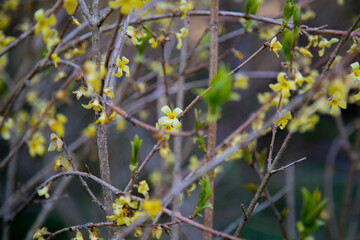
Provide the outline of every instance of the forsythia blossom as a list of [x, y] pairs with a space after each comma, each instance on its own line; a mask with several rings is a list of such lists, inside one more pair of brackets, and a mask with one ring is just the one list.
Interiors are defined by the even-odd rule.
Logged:
[[336, 92], [328, 101], [327, 105], [331, 108], [330, 110], [330, 114], [335, 115], [333, 116], [338, 116], [340, 113], [340, 108], [345, 109], [347, 108], [347, 102], [341, 99], [341, 94], [340, 92]]
[[145, 200], [143, 203], [143, 207], [145, 211], [150, 217], [154, 217], [160, 213], [161, 211], [161, 200], [159, 199], [155, 199], [153, 200]]
[[121, 13], [126, 15], [130, 13], [131, 8], [138, 9], [143, 7], [149, 0], [112, 0], [114, 1], [109, 1], [108, 4], [112, 9], [117, 9], [121, 7]]
[[350, 65], [352, 69], [352, 71], [351, 75], [353, 75], [353, 78], [360, 81], [360, 67], [359, 62], [355, 62]]
[[280, 72], [277, 77], [278, 83], [276, 84], [270, 84], [269, 87], [276, 92], [282, 91], [281, 92], [283, 98], [287, 98], [291, 96], [290, 91], [291, 90], [296, 90], [296, 86], [294, 81], [288, 80], [286, 80], [285, 76], [287, 75], [283, 72]]
[[289, 121], [292, 117], [290, 112], [289, 111], [277, 120], [274, 123], [278, 126], [279, 126], [281, 130], [283, 130], [287, 124], [288, 123], [288, 119]]
[[116, 65], [118, 68], [118, 72], [115, 74], [114, 70], [112, 74], [112, 75], [118, 77], [118, 78], [122, 76], [124, 71], [126, 73], [126, 77], [130, 77], [130, 71], [129, 66], [125, 65], [130, 62], [129, 61], [126, 57], [123, 56], [120, 60], [120, 56], [118, 56], [116, 61]]
[[277, 37], [274, 37], [271, 41], [269, 45], [270, 51], [273, 51], [277, 56], [278, 57], [279, 57], [278, 52], [278, 51], [282, 49], [282, 45], [281, 44], [277, 39]]
[[45, 17], [45, 11], [42, 9], [40, 9], [35, 12], [35, 20], [38, 22], [36, 23], [34, 31], [37, 36], [42, 30], [42, 32], [49, 28], [51, 26], [55, 25], [56, 23], [56, 18], [54, 14], [53, 14], [49, 17]]

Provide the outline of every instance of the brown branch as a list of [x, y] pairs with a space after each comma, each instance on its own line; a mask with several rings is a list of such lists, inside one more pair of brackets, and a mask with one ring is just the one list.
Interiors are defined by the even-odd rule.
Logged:
[[179, 220], [188, 224], [203, 231], [212, 235], [218, 236], [223, 238], [237, 240], [241, 240], [240, 238], [218, 231], [212, 228], [210, 228], [192, 220], [188, 218], [181, 216], [180, 213], [174, 212], [166, 208], [162, 208], [162, 211], [166, 214], [170, 216], [173, 216]]
[[179, 132], [172, 132], [164, 131], [153, 126], [145, 123], [131, 116], [124, 111], [114, 105], [113, 104], [113, 103], [101, 97], [99, 97], [102, 102], [108, 106], [115, 112], [131, 123], [135, 126], [137, 126], [153, 132], [156, 133], [161, 133], [170, 135], [174, 136], [189, 137], [193, 136], [197, 133], [195, 132], [183, 132], [185, 131]]
[[[80, 176], [79, 175], [79, 179], [81, 183], [85, 189], [91, 197], [93, 201], [94, 202], [98, 205], [101, 210], [105, 211], [105, 207], [104, 206], [98, 199], [91, 190], [85, 180]], [[70, 154], [66, 145], [65, 141], [63, 141], [63, 149], [65, 153], [67, 159], [70, 163], [74, 171], [78, 171], [75, 165], [71, 155]]]

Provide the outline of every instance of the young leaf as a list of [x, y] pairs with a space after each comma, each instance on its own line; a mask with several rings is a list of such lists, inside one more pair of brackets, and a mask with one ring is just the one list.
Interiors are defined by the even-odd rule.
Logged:
[[225, 103], [227, 101], [232, 97], [232, 79], [230, 75], [227, 73], [229, 72], [228, 68], [224, 65], [220, 65], [217, 73], [214, 77], [211, 82], [211, 86], [210, 90], [206, 93], [205, 92], [204, 97], [210, 107], [210, 113], [209, 111], [207, 120], [211, 122], [216, 120], [219, 114], [221, 105]]
[[301, 220], [297, 224], [298, 231], [300, 232], [300, 238], [305, 239], [311, 237], [312, 233], [316, 231], [320, 227], [324, 225], [324, 222], [320, 219], [320, 215], [327, 202], [327, 199], [321, 199], [321, 194], [319, 190], [315, 190], [312, 195], [306, 188], [302, 189], [303, 200], [303, 204], [301, 216]]
[[285, 29], [282, 34], [282, 39], [281, 43], [283, 47], [282, 50], [284, 54], [286, 62], [287, 61], [289, 61], [291, 57], [291, 53], [293, 44], [293, 35], [294, 37], [293, 31], [286, 29]]
[[255, 158], [260, 170], [263, 171], [264, 169], [266, 156], [267, 152], [267, 148], [265, 147], [260, 153], [256, 151], [255, 154]]
[[293, 18], [294, 26], [298, 28], [300, 27], [301, 11], [301, 7], [299, 5], [295, 5], [294, 9]]
[[292, 2], [290, 1], [288, 1], [285, 5], [283, 9], [284, 22], [286, 22], [290, 19], [293, 14], [294, 10], [294, 6]]
[[193, 214], [194, 217], [199, 216], [201, 211], [205, 208], [207, 207], [211, 207], [213, 206], [209, 203], [206, 202], [211, 198], [212, 194], [212, 192], [209, 178], [206, 174], [206, 176], [204, 176], [200, 179], [199, 183], [201, 187], [200, 189], [199, 200], [198, 200], [196, 208]]
[[137, 162], [139, 150], [141, 146], [142, 142], [139, 138], [137, 134], [134, 139], [131, 143], [132, 151], [131, 160], [130, 169], [132, 173], [136, 173], [135, 172], [137, 168], [138, 162]]

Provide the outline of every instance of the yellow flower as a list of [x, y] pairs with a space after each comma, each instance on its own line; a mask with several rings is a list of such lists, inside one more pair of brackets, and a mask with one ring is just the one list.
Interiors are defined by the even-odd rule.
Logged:
[[50, 141], [51, 140], [49, 147], [48, 146], [48, 151], [54, 151], [56, 148], [58, 152], [61, 152], [63, 149], [63, 143], [62, 139], [55, 134], [56, 133], [51, 133]]
[[96, 120], [94, 124], [100, 123], [101, 125], [105, 125], [109, 123], [110, 122], [105, 110], [104, 110], [100, 113], [100, 117]]
[[83, 67], [84, 77], [88, 86], [88, 90], [91, 94], [93, 91], [98, 92], [100, 91], [101, 83], [100, 77], [101, 79], [101, 77], [97, 70], [97, 67], [95, 63], [89, 60], [88, 60], [84, 63]]
[[137, 227], [134, 231], [134, 236], [136, 237], [140, 237], [142, 235], [142, 231], [140, 227]]
[[112, 0], [114, 1], [109, 1], [108, 4], [112, 9], [117, 9], [121, 7], [121, 13], [125, 15], [129, 14], [131, 9], [131, 8], [138, 9], [143, 7], [148, 1], [144, 0]]
[[315, 126], [319, 121], [319, 117], [318, 115], [314, 115], [310, 116], [306, 113], [303, 113], [291, 121], [288, 128], [290, 132], [294, 132], [298, 131], [301, 133], [307, 132], [308, 131], [312, 131], [315, 127]]
[[76, 0], [65, 0], [63, 6], [66, 10], [66, 11], [69, 15], [73, 15], [75, 11], [76, 7], [78, 3], [78, 1]]
[[56, 172], [60, 166], [61, 168], [62, 166], [62, 157], [61, 156], [57, 156], [59, 157], [55, 160], [54, 164], [54, 168], [53, 168]]
[[35, 12], [35, 20], [37, 21], [37, 25], [36, 23], [35, 27], [34, 31], [36, 35], [39, 35], [40, 31], [43, 31], [56, 24], [56, 18], [54, 14], [52, 14], [49, 18], [45, 17], [45, 13], [43, 9], [40, 9]]
[[94, 98], [86, 105], [82, 104], [83, 107], [87, 109], [91, 109], [91, 108], [96, 111], [100, 111], [104, 108], [101, 105], [99, 100], [97, 99], [99, 98]]
[[312, 58], [313, 56], [311, 52], [307, 49], [303, 47], [299, 48], [299, 50], [300, 54], [306, 57]]
[[113, 87], [111, 86], [107, 87], [109, 88], [104, 88], [103, 93], [107, 95], [110, 99], [113, 99], [115, 97], [113, 92], [109, 90], [113, 89]]
[[279, 59], [278, 51], [282, 49], [282, 46], [280, 42], [278, 40], [277, 42], [277, 37], [274, 37], [271, 41], [269, 45], [270, 49], [270, 51], [273, 51], [277, 56]]
[[128, 27], [126, 31], [127, 34], [130, 38], [132, 42], [132, 44], [136, 46], [136, 45], [140, 45], [141, 43], [142, 42], [137, 39], [137, 34], [134, 28], [135, 27], [129, 26]]
[[287, 98], [291, 96], [290, 91], [291, 90], [296, 90], [296, 86], [294, 82], [294, 81], [289, 80], [289, 81], [285, 79], [286, 74], [284, 72], [280, 72], [277, 77], [278, 83], [276, 84], [270, 84], [269, 87], [276, 92], [282, 91], [281, 92], [283, 98]]
[[347, 104], [346, 101], [342, 100], [341, 97], [341, 92], [336, 92], [336, 93], [332, 95], [332, 97], [328, 100], [327, 105], [331, 108], [330, 113], [331, 115], [338, 116], [340, 113], [340, 108], [345, 109], [347, 108]]
[[[80, 28], [81, 24], [78, 19], [73, 16], [71, 18], [73, 23], [78, 26], [79, 26]], [[75, 56], [74, 50], [73, 52], [74, 56]]]
[[71, 92], [77, 95], [76, 96], [77, 100], [79, 100], [82, 96], [89, 97], [92, 95], [87, 91], [86, 87], [82, 84], [78, 89], [78, 90]]
[[143, 205], [143, 207], [145, 211], [150, 217], [154, 217], [160, 213], [161, 211], [161, 204], [162, 204], [160, 199], [156, 199], [152, 200], [144, 200]]
[[56, 119], [49, 119], [48, 124], [49, 127], [51, 131], [56, 133], [59, 137], [63, 137], [64, 135], [65, 129], [64, 125], [67, 121], [67, 117], [64, 115], [60, 113], [59, 113], [57, 114], [56, 115]]
[[358, 100], [356, 101], [360, 100], [360, 91], [355, 95], [352, 96], [356, 99], [354, 100]]
[[179, 108], [175, 108], [173, 111], [169, 108], [170, 107], [166, 105], [162, 107], [161, 110], [166, 116], [161, 117], [158, 121], [160, 125], [160, 126], [164, 126], [166, 122], [170, 122], [170, 125], [176, 129], [179, 129], [181, 126], [181, 124], [177, 117], [183, 111]]
[[56, 69], [58, 67], [58, 63], [62, 60], [58, 57], [58, 55], [56, 52], [51, 55], [51, 59]]
[[[115, 215], [107, 216], [108, 221], [117, 221], [117, 225], [124, 225], [124, 224], [128, 226], [132, 223], [131, 219], [133, 214], [133, 209], [137, 209], [138, 207], [138, 202], [134, 201], [131, 201], [131, 200], [130, 196], [122, 196], [118, 199], [116, 199], [112, 206], [113, 208], [113, 214]], [[132, 219], [135, 220], [135, 219], [136, 218]]]
[[49, 198], [50, 196], [48, 192], [49, 192], [50, 188], [50, 187], [51, 186], [47, 185], [37, 191], [38, 195], [40, 196], [44, 196], [45, 198]]
[[295, 75], [295, 79], [294, 81], [296, 85], [297, 83], [299, 87], [302, 87], [304, 80], [303, 76], [302, 75], [299, 71], [296, 71]]
[[195, 170], [198, 165], [199, 162], [197, 157], [196, 155], [192, 155], [189, 159], [189, 162], [188, 169], [191, 171]]
[[45, 145], [44, 147], [45, 139], [41, 133], [39, 132], [38, 132], [34, 134], [32, 138], [29, 142], [29, 153], [31, 157], [35, 157], [37, 155], [41, 156], [44, 155], [45, 151]]
[[234, 88], [243, 89], [248, 89], [249, 85], [249, 80], [248, 76], [245, 75], [240, 73], [236, 73], [234, 76]]
[[162, 173], [158, 170], [154, 170], [149, 176], [149, 178], [150, 182], [154, 185], [159, 184], [162, 180]]
[[0, 31], [0, 52], [3, 49], [8, 45], [14, 40], [15, 40], [15, 37], [10, 36], [6, 36], [3, 32], [4, 31]]
[[151, 48], [155, 49], [156, 48], [157, 48], [159, 41], [157, 38], [156, 41], [153, 37], [149, 39], [148, 42], [151, 46]]
[[89, 240], [103, 240], [103, 238], [99, 238], [98, 235], [98, 234], [100, 231], [98, 229], [92, 228], [91, 232], [90, 230], [88, 230], [89, 234]]
[[190, 3], [190, 0], [188, 4], [186, 0], [181, 0], [181, 1], [180, 5], [181, 4], [179, 8], [182, 13], [181, 19], [184, 20], [186, 17], [187, 11], [192, 11], [193, 9], [193, 5], [191, 1]]
[[115, 120], [116, 118], [116, 130], [119, 132], [121, 132], [125, 130], [126, 128], [126, 120], [122, 117], [120, 115], [116, 115]]
[[[11, 118], [7, 118], [9, 119], [6, 119], [2, 127], [1, 128], [1, 134], [4, 140], [9, 140], [11, 136], [10, 131], [10, 130], [14, 128], [14, 120]], [[0, 116], [0, 122], [2, 122], [4, 118], [2, 117], [4, 116]]]
[[178, 42], [176, 48], [176, 49], [180, 50], [182, 46], [182, 41], [181, 37], [182, 37], [181, 33], [176, 33], [175, 36]]
[[32, 238], [33, 240], [36, 239], [40, 240], [44, 240], [44, 239], [43, 235], [47, 235], [51, 233], [49, 232], [48, 232], [46, 227], [42, 227], [44, 228], [38, 229], [39, 228], [34, 229], [35, 233]]
[[137, 189], [139, 193], [145, 195], [143, 196], [147, 196], [148, 195], [149, 187], [146, 181], [147, 180], [142, 180], [144, 181], [139, 182], [139, 184], [137, 188]]
[[75, 238], [70, 239], [72, 240], [85, 240], [85, 239], [82, 234], [79, 230], [80, 229], [76, 229], [77, 233], [76, 231], [76, 235]]
[[84, 129], [83, 129], [81, 133], [83, 134], [81, 135], [87, 136], [89, 138], [94, 137], [96, 133], [96, 126], [94, 124], [90, 124]]
[[308, 35], [308, 38], [309, 44], [304, 48], [308, 49], [312, 44], [314, 48], [315, 47], [318, 45], [318, 35], [312, 36], [314, 35]]
[[123, 74], [124, 71], [126, 73], [126, 77], [130, 77], [130, 71], [129, 66], [125, 65], [130, 62], [129, 61], [124, 55], [120, 61], [120, 56], [118, 56], [116, 61], [116, 65], [118, 68], [118, 72], [115, 74], [114, 70], [112, 74], [112, 75], [117, 77], [120, 78]]
[[336, 38], [332, 38], [329, 42], [326, 38], [321, 38], [323, 39], [319, 42], [318, 47], [321, 48], [318, 53], [319, 53], [319, 56], [322, 57], [324, 55], [325, 47], [330, 48], [332, 44], [337, 42], [340, 40]]
[[12, 10], [16, 10], [18, 8], [19, 2], [21, 0], [9, 0], [7, 1], [3, 4], [2, 9], [3, 11]]
[[60, 42], [60, 38], [58, 36], [58, 31], [55, 29], [45, 28], [47, 29], [44, 29], [42, 33], [43, 33], [43, 40], [46, 46], [46, 48], [50, 51], [52, 48], [54, 46]]
[[114, 111], [113, 110], [110, 116], [109, 117], [110, 122], [111, 121], [115, 120], [115, 118], [117, 115], [118, 114]]
[[352, 69], [352, 74], [355, 78], [355, 79], [360, 81], [360, 67], [359, 62], [355, 62], [350, 65]]
[[157, 225], [153, 228], [152, 233], [152, 237], [158, 239], [160, 239], [162, 234], [162, 230], [161, 226]]
[[0, 30], [6, 30], [9, 25], [11, 21], [11, 17], [9, 16], [10, 15], [2, 11], [0, 11]]
[[288, 119], [289, 121], [292, 117], [290, 111], [287, 112], [287, 113], [274, 122], [274, 124], [275, 124], [280, 127], [281, 130], [283, 130], [287, 124], [288, 123]]

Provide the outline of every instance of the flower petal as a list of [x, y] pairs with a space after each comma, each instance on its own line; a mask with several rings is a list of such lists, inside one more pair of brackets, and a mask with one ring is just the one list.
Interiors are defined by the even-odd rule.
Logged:
[[166, 105], [162, 107], [161, 110], [165, 115], [168, 115], [172, 113], [171, 109], [169, 108], [170, 107]]

